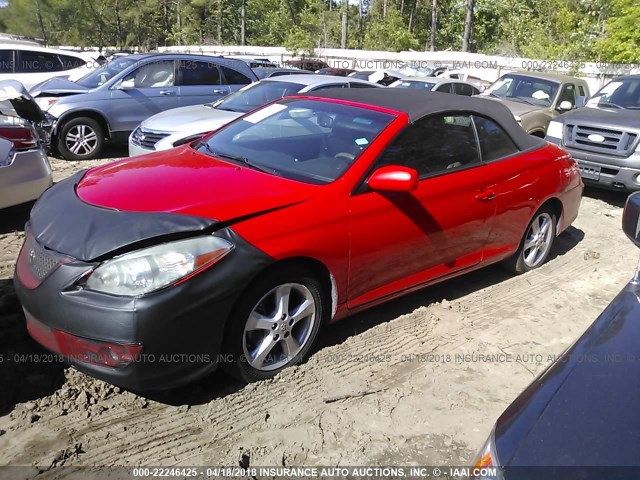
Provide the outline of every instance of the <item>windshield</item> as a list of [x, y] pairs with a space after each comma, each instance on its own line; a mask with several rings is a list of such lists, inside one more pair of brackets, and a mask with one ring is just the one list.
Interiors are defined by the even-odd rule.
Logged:
[[435, 82], [416, 81], [408, 80], [398, 80], [389, 86], [397, 89], [398, 88], [420, 89], [425, 90], [432, 90], [436, 84]]
[[522, 75], [504, 75], [485, 90], [483, 94], [537, 106], [545, 107], [550, 106], [553, 102], [559, 89], [560, 84], [552, 81], [539, 78]]
[[393, 119], [393, 115], [361, 108], [324, 101], [301, 99], [284, 99], [279, 102], [269, 105], [234, 122], [214, 133], [195, 147], [202, 153], [232, 161], [287, 178], [313, 184], [326, 184], [339, 178], [356, 160]]
[[238, 91], [213, 104], [214, 108], [235, 112], [246, 113], [265, 104], [289, 95], [297, 94], [306, 85], [290, 82], [260, 82], [253, 84]]
[[105, 63], [101, 65], [96, 69], [92, 71], [75, 82], [78, 84], [88, 88], [95, 88], [102, 85], [122, 71], [131, 65], [132, 65], [138, 61], [138, 59], [127, 57], [122, 57]]
[[612, 81], [607, 84], [592, 97], [589, 100], [586, 105], [590, 107], [607, 107], [629, 109], [640, 109], [640, 78], [630, 78], [632, 79], [616, 80]]

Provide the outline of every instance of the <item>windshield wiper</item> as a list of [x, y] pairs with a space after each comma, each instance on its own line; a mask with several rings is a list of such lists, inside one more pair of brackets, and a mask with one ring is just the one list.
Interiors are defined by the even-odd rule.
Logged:
[[255, 163], [246, 157], [242, 156], [219, 152], [211, 148], [207, 142], [203, 142], [207, 150], [211, 155], [236, 162], [251, 168], [262, 172], [271, 174], [276, 176], [280, 176], [280, 173], [275, 169], [263, 166]]
[[524, 98], [520, 97], [511, 97], [508, 99], [511, 99], [519, 102], [524, 103], [531, 105], [536, 106], [536, 104]]
[[227, 111], [237, 113], [241, 113], [237, 110], [232, 108], [226, 107], [218, 106], [216, 107], [212, 107], [220, 110]]
[[625, 108], [617, 104], [610, 102], [599, 102], [601, 103], [597, 103], [597, 106], [611, 107], [619, 109], [623, 109]]

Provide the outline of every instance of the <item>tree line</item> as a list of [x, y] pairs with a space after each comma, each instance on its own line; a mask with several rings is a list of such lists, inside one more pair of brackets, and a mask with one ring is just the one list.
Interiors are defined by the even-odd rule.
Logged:
[[68, 45], [100, 47], [137, 48], [146, 51], [172, 45], [245, 45], [283, 46], [298, 53], [312, 54], [315, 48], [347, 48], [394, 51], [409, 50], [460, 50], [491, 54], [549, 59], [631, 63], [640, 62], [640, 8], [635, 0], [8, 0], [8, 5], [0, 10], [0, 31], [43, 39], [48, 45]]

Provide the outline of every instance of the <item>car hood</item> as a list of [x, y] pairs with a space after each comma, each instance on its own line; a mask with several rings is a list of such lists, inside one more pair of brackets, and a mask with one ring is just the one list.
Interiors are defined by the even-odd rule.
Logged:
[[640, 129], [640, 110], [617, 109], [613, 108], [585, 107], [564, 114], [556, 118], [556, 121], [568, 121], [580, 124], [597, 124], [600, 128], [611, 127], [622, 129], [626, 129], [631, 128], [636, 129]]
[[31, 96], [20, 82], [13, 80], [0, 81], [0, 112], [6, 115], [15, 115], [34, 123], [37, 123], [45, 119], [44, 114]]
[[165, 152], [158, 152], [113, 163], [89, 171], [76, 188], [77, 194], [84, 202], [100, 207], [124, 211], [176, 213], [208, 218], [229, 224], [244, 218], [253, 216], [301, 202], [311, 197], [320, 187], [279, 177], [200, 154], [188, 145]]
[[499, 419], [496, 428], [497, 455], [501, 463], [513, 466], [604, 466], [611, 465], [622, 466], [637, 465], [640, 456], [640, 392], [637, 382], [640, 374], [640, 300], [638, 288], [629, 284], [614, 300], [578, 341], [516, 400]]
[[30, 89], [30, 93], [33, 97], [44, 96], [53, 96], [85, 93], [91, 89], [80, 85], [65, 78], [58, 77], [54, 77], [34, 86]]
[[504, 99], [500, 99], [486, 95], [482, 97], [492, 100], [497, 101], [503, 104], [510, 109], [513, 114], [521, 116], [534, 111], [547, 109], [544, 107], [531, 105], [521, 102], [508, 100]]
[[227, 111], [214, 108], [209, 104], [204, 105], [188, 106], [164, 111], [157, 114], [149, 118], [142, 122], [141, 127], [152, 130], [164, 132], [186, 132], [190, 134], [204, 133], [215, 129], [243, 115], [242, 113]]

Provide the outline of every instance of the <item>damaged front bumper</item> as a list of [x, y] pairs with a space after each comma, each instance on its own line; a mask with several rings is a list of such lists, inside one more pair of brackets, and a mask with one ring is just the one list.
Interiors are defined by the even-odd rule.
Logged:
[[45, 111], [45, 120], [39, 122], [36, 126], [40, 142], [47, 150], [51, 150], [52, 143], [52, 139], [57, 129], [58, 119]]
[[[27, 235], [19, 256], [14, 277], [15, 290], [24, 310], [29, 332], [40, 343], [80, 371], [125, 388], [138, 391], [163, 389], [186, 383], [215, 369], [224, 358], [220, 354], [226, 324], [234, 305], [252, 279], [274, 260], [240, 237], [228, 226], [212, 232], [216, 221], [174, 214], [116, 211], [90, 205], [77, 198], [74, 188], [81, 177], [80, 173], [49, 189], [35, 205], [26, 231]], [[162, 243], [180, 231], [185, 235], [213, 234], [233, 243], [235, 248], [220, 263], [184, 281], [145, 295], [133, 296], [114, 295], [83, 288], [84, 280], [103, 261], [124, 250], [133, 249], [142, 242]]]

